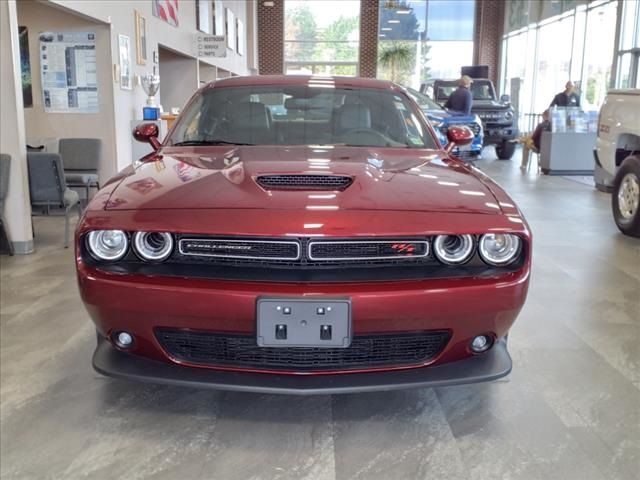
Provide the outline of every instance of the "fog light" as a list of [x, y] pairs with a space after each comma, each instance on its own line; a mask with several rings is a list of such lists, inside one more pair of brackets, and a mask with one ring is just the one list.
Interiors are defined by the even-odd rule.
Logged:
[[486, 335], [480, 335], [475, 337], [474, 337], [471, 343], [471, 350], [476, 353], [481, 353], [487, 351], [491, 347], [492, 343], [492, 338]]
[[127, 332], [123, 331], [119, 332], [113, 336], [115, 342], [118, 347], [127, 349], [133, 345], [133, 336]]

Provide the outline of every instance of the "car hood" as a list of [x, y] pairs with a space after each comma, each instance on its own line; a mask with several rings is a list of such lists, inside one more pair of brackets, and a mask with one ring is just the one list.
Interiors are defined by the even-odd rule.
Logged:
[[[251, 146], [247, 147], [165, 147], [159, 154], [126, 173], [103, 205], [108, 210], [157, 209], [233, 209], [368, 210], [454, 212], [493, 214], [501, 213], [493, 194], [474, 169], [461, 162], [449, 159], [443, 151], [399, 148], [323, 147], [302, 147]], [[343, 191], [281, 190], [265, 190], [256, 181], [256, 176], [271, 174], [302, 174], [343, 175], [352, 177], [353, 183]]]
[[454, 115], [446, 111], [437, 109], [422, 109], [425, 114], [431, 121], [442, 122], [449, 124], [470, 123], [479, 122], [479, 118], [476, 114], [468, 115]]
[[508, 110], [512, 108], [510, 104], [504, 104], [494, 100], [473, 100], [472, 110]]

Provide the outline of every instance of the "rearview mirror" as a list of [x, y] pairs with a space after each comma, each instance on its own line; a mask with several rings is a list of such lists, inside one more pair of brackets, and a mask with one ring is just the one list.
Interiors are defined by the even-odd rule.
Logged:
[[507, 94], [503, 94], [500, 98], [500, 102], [503, 103], [509, 103], [510, 101], [510, 96]]
[[157, 124], [153, 123], [144, 123], [135, 127], [133, 131], [133, 137], [138, 141], [144, 143], [149, 143], [152, 147], [155, 152], [160, 148], [161, 144], [158, 139], [159, 133], [159, 129]]
[[471, 144], [474, 138], [474, 134], [471, 129], [465, 126], [450, 126], [447, 130], [447, 138], [449, 142], [445, 148], [448, 153], [456, 146], [465, 146]]

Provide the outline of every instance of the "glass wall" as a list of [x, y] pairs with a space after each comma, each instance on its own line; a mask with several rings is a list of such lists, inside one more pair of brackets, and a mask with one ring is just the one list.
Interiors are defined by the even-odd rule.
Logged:
[[460, 66], [472, 65], [475, 4], [475, 0], [379, 0], [379, 40], [378, 77], [417, 88], [431, 78], [457, 78], [460, 74]]
[[285, 24], [284, 41], [285, 73], [292, 74], [345, 75], [357, 75], [358, 67], [360, 0], [327, 0], [319, 1], [297, 0], [285, 0]]
[[548, 107], [557, 93], [563, 90], [567, 81], [571, 79], [570, 71], [571, 71], [573, 27], [574, 17], [570, 16], [546, 24], [539, 27], [537, 37], [538, 38], [536, 67], [537, 77], [533, 106], [534, 112], [542, 112]]
[[618, 65], [615, 85], [619, 88], [640, 88], [640, 0], [627, 0], [623, 5], [620, 42], [618, 52]]
[[[567, 81], [572, 80], [581, 98], [581, 105], [585, 111], [598, 110], [611, 83], [615, 41], [616, 21], [618, 0], [599, 0], [586, 4], [580, 4], [555, 16], [548, 16], [544, 20], [514, 31], [503, 37], [503, 57], [501, 77], [502, 91], [511, 95], [519, 116], [521, 130], [526, 131], [530, 130], [538, 115], [547, 108], [556, 94], [563, 91]], [[632, 63], [633, 55], [626, 57], [622, 54], [618, 71], [632, 72], [636, 65]], [[632, 5], [634, 9], [639, 0], [628, 0], [623, 3], [627, 9]], [[635, 38], [639, 35], [634, 31], [634, 35], [627, 35]], [[632, 28], [639, 25], [635, 19]], [[628, 24], [633, 23], [623, 16]]]
[[597, 32], [597, 34], [590, 33], [584, 36], [584, 55], [582, 64], [583, 68], [581, 77], [582, 105], [584, 110], [597, 110], [604, 101], [611, 79], [613, 59], [612, 54], [615, 41], [615, 28], [610, 28], [616, 24], [617, 4], [613, 2], [591, 9], [588, 13], [586, 23], [586, 32]]

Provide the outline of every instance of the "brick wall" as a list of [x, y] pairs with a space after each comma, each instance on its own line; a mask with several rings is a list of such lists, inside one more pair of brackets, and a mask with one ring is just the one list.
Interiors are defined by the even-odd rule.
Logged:
[[376, 77], [377, 67], [378, 43], [378, 0], [361, 0], [360, 13], [360, 33], [359, 56], [359, 76], [364, 77]]
[[[257, 0], [258, 4], [257, 16], [258, 18], [258, 58], [259, 74], [263, 75], [284, 73], [284, 0]], [[270, 4], [274, 4], [271, 6], [266, 6]]]
[[500, 66], [501, 38], [504, 24], [505, 4], [504, 0], [476, 0], [474, 44], [474, 65], [489, 65], [489, 76], [497, 86]]

